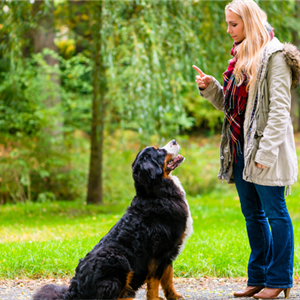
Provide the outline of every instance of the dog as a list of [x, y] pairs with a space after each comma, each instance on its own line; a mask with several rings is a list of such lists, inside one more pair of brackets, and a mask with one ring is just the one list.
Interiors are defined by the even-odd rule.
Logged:
[[166, 299], [179, 299], [183, 297], [175, 291], [173, 283], [173, 270], [172, 263], [183, 249], [185, 241], [192, 234], [192, 219], [184, 190], [178, 178], [170, 173], [184, 161], [184, 156], [178, 155], [180, 146], [173, 140], [162, 148], [148, 147], [139, 152], [131, 167], [136, 191], [136, 195], [132, 201], [125, 214], [86, 256], [80, 260], [69, 287], [50, 284], [43, 287], [34, 295], [33, 300], [102, 299], [120, 299], [125, 298], [133, 299], [137, 290], [145, 283], [147, 284], [147, 299], [159, 300], [159, 285], [161, 284]]

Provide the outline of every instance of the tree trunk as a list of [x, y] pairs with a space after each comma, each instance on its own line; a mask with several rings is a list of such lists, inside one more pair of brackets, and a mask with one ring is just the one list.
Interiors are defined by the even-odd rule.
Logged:
[[[296, 132], [300, 131], [300, 100], [299, 89], [295, 89], [293, 90], [292, 91], [292, 96], [291, 113], [291, 117], [294, 129], [295, 133]], [[300, 51], [300, 35], [298, 31], [295, 29], [292, 33], [293, 39], [292, 43], [297, 46], [297, 47]], [[300, 1], [296, 1], [294, 15], [295, 19], [299, 20], [300, 18]]]
[[103, 25], [103, 13], [102, 15], [104, 1], [96, 1], [90, 6], [93, 10], [93, 20], [94, 24], [92, 26], [94, 53], [94, 63], [93, 90], [93, 104], [92, 111], [93, 109], [91, 135], [91, 145], [90, 164], [88, 184], [87, 203], [90, 204], [103, 204], [103, 183], [102, 179], [103, 159], [104, 122], [105, 112], [105, 95], [107, 87], [106, 83], [105, 70], [101, 48], [102, 42], [101, 44], [102, 37], [101, 32]]
[[[39, 1], [35, 1], [33, 5], [32, 12], [33, 19], [35, 20], [37, 26], [31, 33], [33, 41], [34, 52], [38, 53], [43, 51], [43, 49], [47, 48], [54, 51], [58, 54], [58, 50], [54, 42], [55, 35], [54, 28], [54, 6], [53, 1], [45, 2], [45, 0], [41, 0]], [[57, 74], [52, 73], [50, 76], [50, 79], [53, 84], [53, 90], [52, 95], [47, 98], [44, 105], [48, 108], [53, 108], [61, 103], [61, 97], [58, 91], [61, 83], [60, 78]], [[57, 118], [53, 119], [51, 122], [53, 128], [50, 131], [50, 135], [57, 137], [60, 135], [60, 131], [57, 129], [62, 127], [62, 116], [58, 114]], [[44, 58], [49, 66], [53, 66], [60, 63], [58, 60], [50, 55], [46, 55]], [[49, 132], [49, 128], [45, 128], [45, 132]]]
[[[46, 14], [45, 5], [46, 7], [45, 0], [35, 1], [33, 5], [33, 16], [36, 21], [38, 26], [33, 31], [33, 43], [35, 53], [42, 52], [44, 48], [48, 48], [56, 52], [59, 52], [54, 42], [55, 35], [54, 32], [54, 5], [52, 1], [49, 1], [49, 6]], [[45, 59], [48, 65], [53, 66], [59, 63], [59, 61], [51, 56], [47, 56]]]

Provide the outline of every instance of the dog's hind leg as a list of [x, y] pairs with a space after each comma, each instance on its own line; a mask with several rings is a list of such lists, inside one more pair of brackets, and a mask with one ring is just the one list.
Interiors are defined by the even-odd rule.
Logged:
[[127, 300], [135, 298], [136, 293], [135, 292], [130, 285], [131, 282], [133, 277], [133, 271], [131, 271], [127, 274], [126, 278], [126, 282], [125, 286], [121, 292], [118, 298], [119, 300], [123, 299], [127, 299]]
[[172, 264], [169, 264], [165, 270], [161, 279], [161, 285], [163, 289], [165, 296], [168, 299], [183, 299], [183, 297], [182, 295], [177, 293], [175, 290], [173, 283], [173, 269]]
[[101, 281], [98, 286], [97, 297], [96, 299], [99, 300], [117, 300], [120, 294], [124, 287], [120, 281], [115, 278], [111, 279], [106, 279]]

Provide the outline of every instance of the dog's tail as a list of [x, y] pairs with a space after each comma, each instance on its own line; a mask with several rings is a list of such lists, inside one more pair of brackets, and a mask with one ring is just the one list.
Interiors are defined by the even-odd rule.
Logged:
[[[33, 295], [33, 300], [65, 300], [65, 298], [70, 299], [78, 299], [78, 293], [72, 293], [72, 289], [69, 290], [69, 287], [65, 286], [58, 286], [53, 284], [49, 284], [44, 286]], [[121, 283], [117, 280], [104, 280], [99, 283], [97, 299], [103, 299], [101, 300], [112, 299], [117, 299], [122, 290]]]
[[53, 284], [50, 284], [43, 286], [40, 290], [35, 293], [33, 297], [33, 300], [63, 300], [64, 298], [63, 296], [68, 289], [68, 287], [66, 286], [58, 286]]

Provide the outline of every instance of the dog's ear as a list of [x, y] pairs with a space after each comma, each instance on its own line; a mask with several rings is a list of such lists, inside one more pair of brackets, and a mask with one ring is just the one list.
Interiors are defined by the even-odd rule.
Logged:
[[139, 163], [136, 160], [133, 166], [133, 177], [136, 182], [145, 186], [151, 182], [151, 180], [155, 179], [156, 178], [162, 174], [162, 169], [156, 161], [152, 159], [148, 159], [150, 160], [145, 160]]
[[151, 160], [143, 162], [141, 165], [141, 169], [145, 174], [147, 176], [151, 179], [155, 179], [155, 178], [163, 173], [162, 169], [159, 165], [155, 160], [151, 159]]

